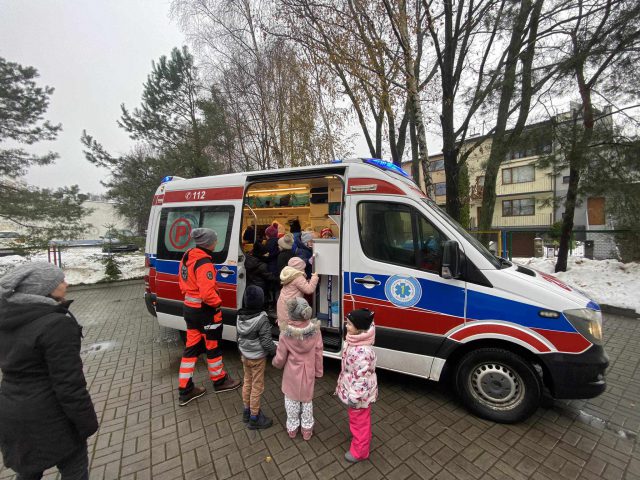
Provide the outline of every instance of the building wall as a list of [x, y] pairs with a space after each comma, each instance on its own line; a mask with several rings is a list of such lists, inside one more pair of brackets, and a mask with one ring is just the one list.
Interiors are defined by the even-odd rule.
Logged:
[[87, 208], [93, 209], [93, 212], [86, 216], [83, 221], [91, 225], [83, 236], [83, 239], [97, 239], [105, 234], [107, 230], [106, 225], [114, 225], [116, 229], [124, 229], [128, 228], [127, 222], [117, 214], [114, 204], [103, 201], [87, 201], [82, 205]]

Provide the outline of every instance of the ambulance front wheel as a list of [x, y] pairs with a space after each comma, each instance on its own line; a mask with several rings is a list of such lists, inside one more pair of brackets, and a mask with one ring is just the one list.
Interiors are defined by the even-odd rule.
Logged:
[[458, 393], [465, 407], [477, 416], [499, 423], [516, 423], [524, 420], [534, 413], [541, 403], [542, 387], [534, 369], [524, 358], [508, 350], [497, 348], [481, 348], [467, 353], [459, 362], [456, 369], [455, 382]]

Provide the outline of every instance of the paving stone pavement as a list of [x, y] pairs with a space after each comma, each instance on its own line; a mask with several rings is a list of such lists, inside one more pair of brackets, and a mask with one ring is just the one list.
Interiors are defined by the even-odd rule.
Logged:
[[[274, 426], [264, 431], [248, 431], [241, 420], [242, 404], [240, 390], [218, 395], [212, 394], [204, 362], [199, 362], [194, 381], [210, 388], [206, 395], [185, 407], [177, 406], [177, 374], [182, 348], [175, 331], [161, 328], [147, 312], [142, 299], [142, 283], [73, 290], [69, 297], [75, 299], [72, 310], [84, 327], [83, 357], [87, 379], [102, 427], [90, 440], [91, 479], [188, 479], [211, 478], [289, 479], [418, 478], [455, 479], [597, 479], [640, 478], [640, 451], [636, 440], [640, 424], [640, 320], [609, 316], [605, 320], [606, 347], [611, 358], [608, 392], [590, 401], [555, 402], [519, 425], [499, 425], [475, 418], [462, 409], [455, 396], [442, 385], [388, 372], [379, 371], [380, 396], [372, 411], [373, 433], [371, 460], [350, 466], [343, 457], [350, 441], [346, 408], [332, 395], [339, 371], [339, 361], [325, 360], [325, 376], [317, 382], [314, 401], [315, 433], [310, 442], [289, 438], [284, 429], [285, 413], [280, 386], [281, 372], [268, 366], [263, 408], [274, 417]], [[234, 376], [241, 376], [242, 367], [234, 344], [225, 344], [225, 365]], [[0, 464], [0, 479], [13, 478], [13, 472]], [[44, 478], [57, 478], [54, 468]]]

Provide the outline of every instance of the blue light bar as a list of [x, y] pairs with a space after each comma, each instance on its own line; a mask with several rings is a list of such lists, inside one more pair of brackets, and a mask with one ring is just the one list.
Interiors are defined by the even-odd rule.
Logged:
[[379, 159], [369, 158], [363, 158], [362, 160], [363, 162], [377, 167], [384, 170], [391, 171], [395, 173], [399, 174], [407, 178], [411, 178], [409, 174], [400, 167], [390, 162]]
[[166, 177], [162, 178], [161, 183], [162, 184], [169, 182], [173, 179], [173, 176], [164, 176]]
[[331, 164], [335, 164], [342, 163], [342, 159], [335, 159], [330, 162]]

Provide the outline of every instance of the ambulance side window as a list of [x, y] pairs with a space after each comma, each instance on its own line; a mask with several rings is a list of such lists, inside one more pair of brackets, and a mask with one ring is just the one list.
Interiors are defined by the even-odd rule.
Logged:
[[168, 260], [180, 260], [185, 251], [195, 246], [191, 236], [191, 231], [195, 228], [201, 227], [213, 229], [218, 235], [218, 241], [214, 253], [214, 261], [221, 264], [226, 260], [229, 246], [234, 212], [234, 206], [205, 206], [203, 207], [188, 207], [164, 208], [161, 213], [158, 237], [158, 258]]
[[365, 255], [374, 260], [383, 262], [436, 273], [440, 270], [442, 253], [441, 248], [442, 243], [446, 238], [423, 216], [415, 209], [407, 205], [396, 203], [366, 201], [358, 204], [358, 225], [362, 249]]

